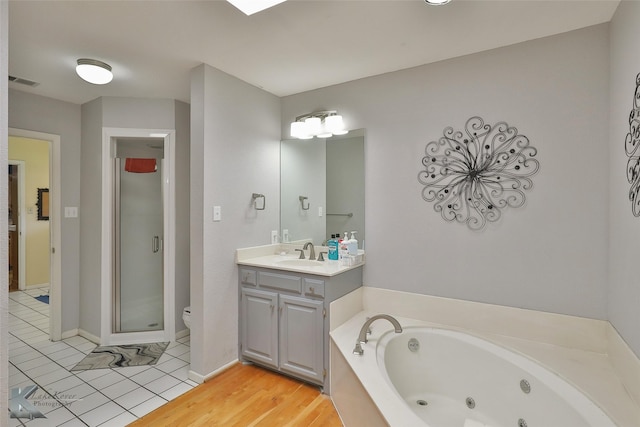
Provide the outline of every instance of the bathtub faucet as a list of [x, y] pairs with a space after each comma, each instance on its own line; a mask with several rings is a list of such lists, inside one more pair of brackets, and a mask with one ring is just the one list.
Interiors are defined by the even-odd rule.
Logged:
[[402, 327], [396, 319], [389, 315], [380, 314], [368, 318], [362, 327], [359, 334], [353, 353], [357, 355], [362, 355], [364, 351], [361, 344], [367, 342], [367, 332], [370, 326], [375, 320], [380, 319], [385, 319], [391, 322], [395, 329], [395, 333], [402, 333]]

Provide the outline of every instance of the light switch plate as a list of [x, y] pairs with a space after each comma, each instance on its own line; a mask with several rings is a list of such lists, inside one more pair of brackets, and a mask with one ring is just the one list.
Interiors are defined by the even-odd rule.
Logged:
[[271, 244], [277, 244], [278, 242], [278, 231], [276, 230], [272, 230], [271, 233]]
[[284, 243], [288, 243], [289, 241], [289, 233], [288, 229], [283, 229], [282, 232], [282, 242]]
[[323, 216], [323, 209], [321, 205], [319, 208], [318, 206], [318, 216], [321, 217]]
[[64, 214], [65, 218], [77, 218], [78, 216], [78, 208], [76, 207], [65, 207], [64, 210]]
[[217, 222], [220, 221], [221, 221], [221, 206], [214, 206], [213, 209], [213, 221]]

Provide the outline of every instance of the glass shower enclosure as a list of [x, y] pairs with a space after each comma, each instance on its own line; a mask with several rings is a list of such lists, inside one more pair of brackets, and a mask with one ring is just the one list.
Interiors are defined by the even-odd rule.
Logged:
[[163, 172], [164, 142], [163, 138], [119, 138], [116, 142], [116, 155], [113, 160], [114, 174], [114, 219], [113, 236], [114, 247], [113, 266], [114, 270], [113, 293], [113, 322], [112, 329], [114, 333], [153, 331], [164, 330], [163, 231]]

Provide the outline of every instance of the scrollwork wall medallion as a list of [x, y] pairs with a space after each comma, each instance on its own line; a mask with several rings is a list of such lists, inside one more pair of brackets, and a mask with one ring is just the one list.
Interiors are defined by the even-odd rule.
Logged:
[[629, 131], [626, 136], [625, 141], [625, 150], [628, 157], [627, 168], [626, 172], [628, 181], [631, 185], [629, 192], [629, 199], [631, 203], [632, 212], [634, 216], [640, 217], [640, 124], [640, 73], [636, 78], [636, 85], [632, 109], [629, 116]]
[[530, 190], [533, 185], [531, 178], [539, 169], [539, 162], [534, 158], [537, 154], [537, 150], [531, 146], [527, 137], [519, 134], [517, 129], [504, 122], [500, 122], [492, 126], [485, 123], [483, 119], [476, 116], [467, 120], [464, 131], [457, 131], [450, 127], [445, 128], [441, 139], [427, 143], [422, 163], [424, 168], [418, 175], [419, 182], [424, 185], [422, 196], [425, 201], [434, 203], [434, 210], [440, 213], [443, 219], [466, 224], [471, 230], [480, 230], [489, 222], [495, 222], [500, 218], [504, 209], [521, 207], [525, 202], [525, 191]]

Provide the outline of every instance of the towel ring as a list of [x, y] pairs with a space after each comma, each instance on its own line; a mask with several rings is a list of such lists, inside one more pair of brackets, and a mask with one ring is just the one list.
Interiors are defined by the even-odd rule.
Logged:
[[[264, 195], [262, 194], [257, 193], [253, 193], [252, 195], [252, 199], [254, 204], [254, 208], [257, 210], [265, 210], [266, 206], [266, 199]], [[258, 199], [262, 199], [262, 205], [260, 208], [258, 204]]]
[[[304, 196], [299, 196], [299, 200], [301, 204], [302, 210], [309, 210], [310, 206], [309, 202], [308, 201], [308, 197]], [[306, 202], [306, 208], [305, 205], [305, 200]]]

